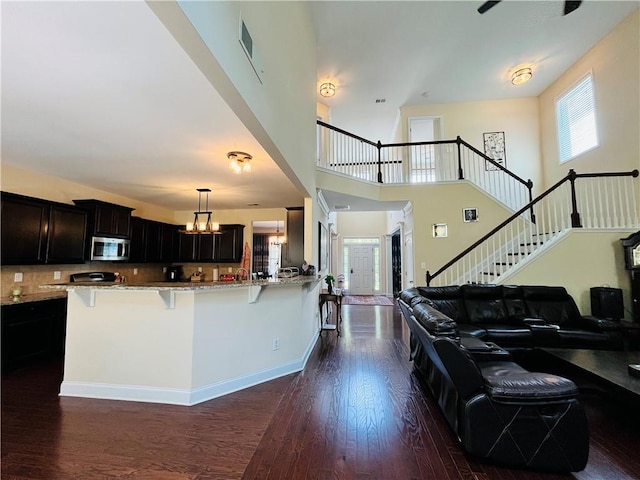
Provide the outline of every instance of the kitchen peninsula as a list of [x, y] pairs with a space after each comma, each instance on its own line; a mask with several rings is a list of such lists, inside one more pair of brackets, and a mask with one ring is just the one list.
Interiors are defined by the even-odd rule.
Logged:
[[302, 277], [248, 282], [110, 284], [72, 283], [41, 286], [50, 289], [64, 289], [68, 291], [67, 322], [64, 375], [59, 395], [188, 405], [192, 405], [294, 372], [302, 370], [318, 338], [318, 310], [317, 305], [320, 283], [316, 277]]

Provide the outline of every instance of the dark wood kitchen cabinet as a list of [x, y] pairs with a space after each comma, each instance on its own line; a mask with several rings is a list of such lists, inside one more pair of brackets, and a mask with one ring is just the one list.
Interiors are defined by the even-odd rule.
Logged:
[[81, 200], [72, 200], [76, 205], [87, 210], [89, 222], [88, 224], [90, 236], [103, 236], [129, 238], [131, 213], [135, 209], [93, 199], [83, 199]]
[[10, 193], [2, 192], [1, 200], [1, 260], [4, 265], [14, 265], [76, 263], [82, 263], [84, 259], [87, 216], [83, 209], [69, 205]]
[[243, 251], [243, 237], [244, 225], [236, 224], [229, 224], [227, 225], [221, 225], [220, 228], [221, 233], [215, 236], [214, 260], [218, 262], [229, 263], [241, 263]]
[[2, 306], [1, 332], [2, 352], [2, 369], [3, 373], [14, 369], [20, 366], [45, 358], [61, 358], [64, 353], [66, 322], [66, 298], [8, 305]]
[[130, 255], [129, 262], [136, 263], [146, 262], [151, 263], [173, 262], [177, 258], [176, 250], [178, 226], [150, 220], [143, 219], [138, 217], [131, 217], [130, 242]]
[[179, 233], [178, 260], [184, 262], [208, 262], [231, 263], [238, 263], [242, 260], [243, 246], [243, 235], [244, 225], [234, 224], [225, 224], [220, 226], [220, 234], [193, 234]]

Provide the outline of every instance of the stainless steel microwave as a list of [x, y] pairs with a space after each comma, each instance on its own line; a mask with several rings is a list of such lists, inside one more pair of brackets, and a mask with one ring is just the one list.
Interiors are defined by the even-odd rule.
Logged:
[[91, 244], [91, 260], [98, 261], [125, 261], [129, 259], [130, 240], [126, 239], [107, 237], [93, 237]]

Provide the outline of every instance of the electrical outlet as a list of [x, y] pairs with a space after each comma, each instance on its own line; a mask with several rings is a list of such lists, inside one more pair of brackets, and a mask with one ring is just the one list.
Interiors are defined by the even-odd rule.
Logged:
[[232, 267], [228, 267], [228, 273], [232, 273]]
[[162, 272], [165, 273], [167, 272], [167, 267], [163, 267]]
[[53, 275], [53, 279], [56, 280], [60, 280], [61, 278], [61, 271], [54, 271]]
[[421, 269], [426, 269], [426, 262], [421, 262]]
[[280, 347], [280, 339], [278, 338], [274, 338], [272, 342], [272, 348], [274, 351], [279, 349]]
[[202, 273], [203, 269], [203, 268], [199, 266], [197, 269], [198, 272]]
[[133, 275], [138, 275], [138, 270], [139, 269], [135, 268], [133, 270]]
[[23, 273], [18, 272], [20, 273], [14, 273], [14, 282], [22, 282], [23, 280]]

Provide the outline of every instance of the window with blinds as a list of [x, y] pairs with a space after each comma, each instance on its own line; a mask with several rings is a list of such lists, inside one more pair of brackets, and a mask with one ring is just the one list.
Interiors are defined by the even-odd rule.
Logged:
[[598, 146], [593, 80], [592, 75], [588, 74], [567, 92], [557, 99], [556, 106], [559, 146], [559, 155], [561, 163], [571, 160], [581, 154]]

